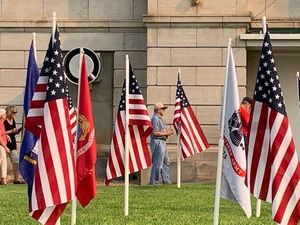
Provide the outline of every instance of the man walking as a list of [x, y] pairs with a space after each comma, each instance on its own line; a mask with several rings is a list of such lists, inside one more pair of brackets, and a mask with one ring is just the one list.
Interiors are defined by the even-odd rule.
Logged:
[[161, 173], [163, 184], [171, 184], [169, 172], [170, 160], [169, 161], [168, 151], [166, 147], [166, 141], [169, 136], [174, 134], [174, 129], [167, 130], [165, 123], [162, 118], [164, 114], [167, 107], [162, 104], [161, 102], [157, 102], [154, 107], [154, 114], [151, 119], [151, 121], [153, 128], [153, 132], [151, 136], [150, 142], [150, 146], [152, 153], [152, 166], [150, 180], [151, 185], [159, 183], [159, 176]]

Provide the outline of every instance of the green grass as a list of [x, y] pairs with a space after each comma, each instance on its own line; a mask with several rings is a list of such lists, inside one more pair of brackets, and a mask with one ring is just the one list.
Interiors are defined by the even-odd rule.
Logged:
[[[165, 186], [161, 185], [157, 186], [138, 186], [134, 185], [130, 186], [129, 212], [129, 216], [125, 217], [123, 213], [123, 196], [124, 188], [121, 186], [98, 187], [97, 197], [84, 209], [78, 206], [77, 215], [77, 224], [92, 225], [101, 224], [110, 225], [114, 224], [145, 225], [149, 224], [158, 225], [187, 225], [196, 224], [201, 225], [212, 224], [213, 220], [214, 198], [215, 186], [210, 184], [194, 184], [183, 184], [181, 189], [177, 189], [175, 185], [171, 185]], [[10, 185], [6, 186], [0, 186], [0, 224], [10, 225], [33, 224], [39, 224], [30, 219], [27, 212], [27, 198], [26, 194], [27, 188], [25, 185]], [[271, 217], [271, 206], [262, 202], [261, 218], [252, 217], [247, 219], [242, 210], [238, 205], [226, 200], [221, 199], [220, 212], [220, 225], [265, 225], [273, 224]], [[71, 209], [70, 204], [62, 215], [61, 224], [70, 224], [70, 215]], [[253, 198], [252, 207], [252, 211], [255, 215], [255, 202]]]

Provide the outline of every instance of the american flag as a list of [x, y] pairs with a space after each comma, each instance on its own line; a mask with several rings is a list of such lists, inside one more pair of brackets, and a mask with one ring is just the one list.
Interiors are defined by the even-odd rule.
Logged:
[[[147, 137], [152, 133], [152, 127], [148, 112], [136, 78], [130, 64], [129, 73], [129, 131], [130, 135], [129, 146], [129, 173], [137, 172], [142, 169], [148, 168], [151, 164], [151, 158], [149, 148], [147, 144]], [[124, 81], [122, 92], [115, 124], [115, 126], [111, 143], [111, 149], [108, 158], [106, 170], [106, 184], [108, 184], [110, 180], [124, 175], [125, 171], [124, 167], [125, 133], [126, 128], [125, 127], [125, 80]]]
[[192, 109], [187, 98], [183, 88], [178, 73], [178, 78], [176, 94], [175, 107], [174, 115], [173, 120], [173, 124], [178, 135], [178, 128], [179, 122], [181, 125], [181, 131], [180, 140], [182, 152], [182, 157], [183, 159], [201, 152], [208, 148], [209, 146], [208, 142]]
[[299, 184], [300, 170], [299, 163], [296, 152], [291, 129], [288, 118], [277, 71], [273, 54], [269, 33], [267, 32], [264, 39], [262, 49], [254, 94], [254, 101], [252, 108], [250, 120], [249, 145], [247, 167], [247, 184], [251, 192], [255, 197], [266, 201], [272, 203], [272, 214], [273, 220], [282, 225], [287, 224], [292, 225], [298, 223], [300, 216], [300, 182]]
[[29, 208], [30, 215], [43, 224], [55, 224], [55, 223], [65, 208], [68, 202], [74, 198], [75, 193], [74, 155], [73, 151], [71, 130], [68, 103], [66, 89], [66, 83], [63, 70], [62, 59], [58, 28], [56, 28], [54, 39], [51, 38], [44, 62], [26, 120], [26, 128], [38, 138], [38, 148], [36, 152], [38, 156], [33, 185]]

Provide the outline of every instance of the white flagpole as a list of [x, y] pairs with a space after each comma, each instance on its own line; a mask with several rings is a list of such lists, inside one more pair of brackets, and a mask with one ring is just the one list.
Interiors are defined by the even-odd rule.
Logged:
[[36, 41], [36, 33], [32, 33], [32, 40], [33, 44], [34, 56], [37, 63], [37, 56]]
[[[81, 75], [82, 67], [82, 63], [84, 51], [83, 48], [80, 48], [79, 68], [78, 79], [78, 88], [77, 107], [77, 116], [76, 127], [78, 127], [79, 115], [79, 109], [81, 85], [81, 79], [82, 73]], [[72, 205], [71, 220], [71, 225], [75, 225], [76, 223], [76, 217], [77, 205], [77, 201], [76, 194], [72, 201]], [[77, 133], [77, 128], [75, 137], [74, 148], [75, 167], [76, 169], [77, 155], [77, 148], [78, 144]]]
[[[260, 217], [261, 211], [261, 200], [259, 199], [257, 199], [256, 206], [256, 217]], [[263, 38], [265, 37], [267, 29], [266, 23], [266, 19], [265, 15], [262, 19], [263, 27]]]
[[[53, 12], [52, 28], [52, 46], [53, 48], [55, 34], [56, 26], [56, 12]], [[62, 224], [60, 222], [60, 217], [59, 217], [56, 223], [54, 224], [56, 225], [58, 225]]]
[[222, 108], [221, 127], [219, 140], [218, 145], [218, 156], [217, 171], [216, 184], [215, 197], [214, 212], [214, 216], [213, 225], [218, 225], [219, 221], [219, 214], [220, 198], [221, 182], [222, 168], [223, 152], [224, 142], [223, 138], [224, 134], [224, 121], [226, 108], [227, 88], [228, 77], [229, 57], [231, 45], [231, 38], [229, 38], [228, 48], [226, 74], [224, 89], [223, 100]]
[[266, 34], [267, 28], [266, 23], [266, 19], [265, 15], [262, 19], [263, 27], [263, 38]]
[[126, 57], [126, 76], [125, 81], [126, 79], [125, 88], [125, 157], [124, 161], [125, 171], [125, 175], [124, 173], [125, 178], [124, 205], [124, 212], [125, 216], [128, 216], [129, 206], [129, 126], [128, 128], [129, 122], [129, 58], [127, 54]]
[[[181, 122], [179, 122], [178, 125], [177, 130], [178, 128], [177, 143], [177, 188], [180, 189], [181, 187], [181, 145], [180, 141], [181, 131]], [[180, 67], [178, 71], [179, 80], [181, 80], [181, 79], [180, 75], [181, 77]]]
[[52, 32], [52, 47], [54, 43], [55, 34], [56, 26], [56, 12], [53, 12], [53, 17]]

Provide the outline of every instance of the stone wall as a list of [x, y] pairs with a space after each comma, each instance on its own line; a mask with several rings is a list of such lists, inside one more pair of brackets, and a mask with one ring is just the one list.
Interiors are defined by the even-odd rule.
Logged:
[[[91, 90], [95, 116], [96, 132], [98, 136], [98, 152], [99, 162], [97, 166], [98, 175], [104, 176], [105, 159], [109, 146], [112, 127], [119, 101], [125, 70], [125, 63], [124, 56], [128, 53], [149, 108], [149, 113], [153, 113], [153, 106], [156, 101], [161, 101], [169, 106], [165, 120], [171, 126], [178, 68], [181, 67], [182, 82], [190, 102], [201, 124], [211, 146], [207, 152], [185, 160], [183, 164], [183, 180], [213, 180], [215, 176], [217, 144], [219, 136], [218, 126], [220, 115], [222, 91], [225, 77], [226, 58], [228, 38], [232, 38], [232, 42], [237, 71], [240, 94], [241, 99], [246, 93], [247, 81], [247, 51], [253, 42], [240, 38], [241, 34], [252, 32], [254, 28], [261, 28], [261, 17], [266, 15], [271, 28], [279, 28], [288, 32], [296, 32], [300, 25], [300, 4], [296, 1], [248, 0], [201, 0], [199, 5], [191, 6], [191, 0], [112, 0], [108, 1], [102, 0], [0, 0], [0, 106], [11, 104], [17, 105], [20, 111], [16, 121], [21, 124], [22, 112], [21, 108], [25, 81], [28, 52], [32, 32], [37, 32], [37, 46], [39, 67], [41, 65], [50, 36], [52, 23], [52, 12], [56, 11], [62, 39], [62, 48], [65, 52], [75, 47], [83, 46], [88, 47], [103, 55], [106, 63], [105, 75], [108, 83], [98, 83], [91, 86]], [[176, 178], [175, 162], [176, 156], [176, 139], [174, 135], [168, 141], [172, 163], [172, 180]], [[109, 105], [105, 118], [98, 117], [104, 106], [100, 104], [104, 99]], [[148, 176], [145, 170], [142, 177], [143, 184], [147, 182]], [[75, 86], [71, 86], [72, 93], [76, 102]], [[103, 120], [110, 122], [103, 127]], [[108, 93], [103, 94], [104, 88]]]
[[191, 5], [192, 0], [175, 0], [171, 1], [167, 0], [148, 0], [148, 15], [173, 15], [171, 16], [179, 15], [183, 15], [188, 16], [195, 15], [216, 16], [249, 15], [255, 18], [260, 19], [265, 16], [269, 19], [283, 20], [287, 20], [290, 22], [291, 20], [300, 19], [299, 11], [300, 9], [300, 3], [296, 0], [290, 0], [292, 1], [285, 0], [281, 1], [263, 0], [200, 0], [199, 5], [195, 6]]
[[[239, 88], [241, 99], [246, 93], [246, 51], [245, 44], [239, 41], [239, 34], [246, 32], [248, 17], [234, 17], [235, 21], [241, 19], [242, 26], [238, 23], [230, 23], [222, 22], [223, 19], [234, 19], [229, 17], [225, 18], [209, 17], [195, 17], [167, 16], [155, 17], [148, 16], [144, 20], [148, 28], [147, 47], [148, 45], [147, 60], [148, 69], [147, 72], [147, 98], [149, 106], [149, 110], [153, 112], [153, 106], [155, 102], [160, 101], [169, 106], [165, 118], [167, 124], [171, 126], [173, 117], [177, 78], [177, 74], [179, 67], [181, 70], [181, 80], [187, 96], [192, 107], [200, 122], [211, 147], [205, 152], [189, 159], [183, 160], [183, 172], [182, 177], [183, 181], [192, 180], [214, 180], [216, 169], [217, 146], [219, 135], [218, 125], [220, 116], [222, 94], [225, 77], [228, 39], [232, 37], [232, 43], [236, 64]], [[168, 141], [172, 164], [172, 179], [176, 181], [176, 138], [174, 134]], [[161, 20], [172, 21], [172, 19], [177, 22], [170, 22], [160, 23]], [[199, 22], [191, 25], [191, 20], [198, 20]], [[212, 24], [203, 21], [209, 21], [215, 20], [212, 28]]]
[[[250, 0], [247, 5], [248, 11], [256, 18], [262, 18], [262, 16], [266, 16], [268, 20], [278, 20], [279, 24], [283, 20], [290, 22], [294, 20], [299, 20], [300, 18], [299, 12], [300, 8], [300, 6], [299, 2], [295, 0], [287, 1], [288, 0], [282, 1], [278, 1], [274, 2], [270, 0]], [[280, 26], [278, 23], [277, 27]]]
[[[114, 118], [121, 92], [121, 87], [125, 74], [125, 54], [128, 54], [136, 74], [145, 93], [147, 64], [146, 55], [147, 39], [146, 28], [142, 20], [142, 15], [147, 13], [147, 0], [126, 0], [122, 1], [116, 0], [105, 1], [87, 0], [37, 0], [28, 1], [24, 0], [0, 0], [0, 104], [0, 108], [10, 104], [18, 105], [19, 112], [17, 120], [19, 126], [22, 120], [22, 106], [29, 46], [32, 38], [32, 32], [37, 32], [37, 54], [39, 67], [41, 67], [47, 49], [52, 27], [52, 12], [55, 11], [57, 15], [57, 25], [59, 26], [62, 45], [62, 49], [65, 53], [76, 47], [88, 47], [101, 54], [104, 68], [101, 75], [103, 78], [101, 82], [91, 85], [91, 90], [98, 148], [98, 169], [97, 173], [103, 175], [106, 166], [104, 158], [109, 148]], [[71, 94], [75, 104], [77, 95], [76, 86], [70, 84]], [[106, 105], [102, 104], [106, 100]]]
[[[236, 62], [238, 81], [241, 99], [246, 93], [246, 52], [245, 43], [239, 40], [239, 35], [246, 32], [250, 19], [247, 13], [246, 1], [203, 1], [196, 7], [191, 6], [191, 1], [185, 1], [149, 0], [148, 5], [148, 16], [143, 18], [148, 29], [147, 36], [147, 63], [148, 67], [147, 74], [147, 98], [150, 111], [153, 111], [153, 106], [158, 100], [169, 106], [165, 118], [167, 124], [171, 127], [173, 114], [178, 70], [180, 67], [182, 84], [191, 105], [200, 122], [211, 147], [205, 152], [189, 158], [182, 162], [182, 181], [201, 180], [214, 180], [216, 175], [217, 147], [219, 136], [218, 126], [221, 108], [222, 94], [225, 77], [228, 39], [232, 37], [232, 44]], [[176, 139], [175, 135], [167, 140], [171, 159], [171, 179], [176, 182]]]
[[[261, 1], [254, 0], [240, 1], [201, 0], [198, 5], [192, 7], [191, 0], [148, 0], [148, 15], [143, 18], [148, 30], [147, 35], [147, 63], [148, 67], [147, 74], [147, 99], [151, 110], [156, 101], [161, 101], [170, 106], [165, 119], [171, 127], [176, 86], [177, 72], [181, 68], [181, 79], [188, 98], [199, 120], [211, 146], [206, 152], [186, 160], [182, 163], [184, 168], [183, 175], [183, 180], [215, 180], [217, 153], [217, 146], [219, 135], [218, 125], [220, 117], [221, 103], [226, 67], [228, 38], [232, 38], [232, 44], [237, 73], [240, 99], [247, 94], [247, 44], [253, 43], [240, 39], [240, 35], [253, 31], [253, 28], [262, 28], [261, 17], [267, 16], [270, 28], [281, 28], [290, 30], [300, 27], [299, 18], [300, 5], [295, 1], [279, 1], [275, 2], [267, 0]], [[174, 169], [172, 178], [176, 180], [176, 140], [173, 136], [168, 142]]]

